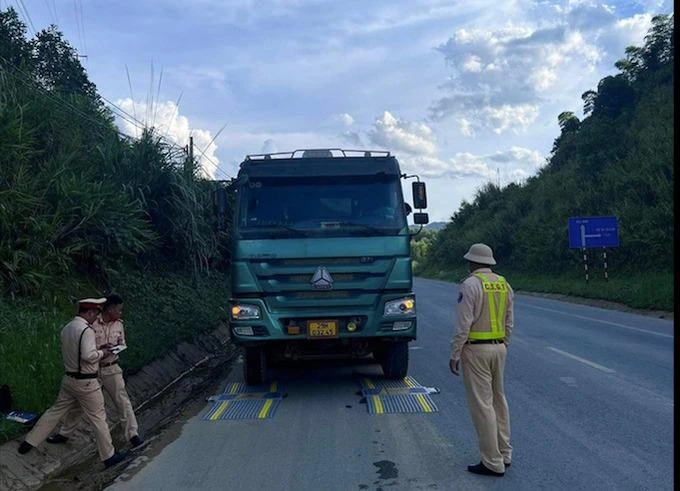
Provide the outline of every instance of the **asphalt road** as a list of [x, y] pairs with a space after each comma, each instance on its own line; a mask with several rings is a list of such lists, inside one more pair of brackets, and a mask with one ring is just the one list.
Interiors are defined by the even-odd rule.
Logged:
[[[111, 490], [233, 489], [238, 490], [304, 490], [519, 489], [582, 490], [673, 489], [673, 321], [523, 295], [516, 296], [516, 325], [506, 368], [506, 391], [511, 413], [513, 464], [502, 478], [471, 475], [465, 467], [479, 461], [476, 438], [466, 406], [462, 379], [452, 376], [447, 367], [457, 286], [439, 281], [417, 279], [415, 285], [418, 303], [419, 339], [411, 345], [410, 375], [424, 386], [440, 388], [441, 393], [432, 396], [439, 413], [370, 415], [357, 394], [356, 374], [380, 374], [379, 366], [367, 363], [280, 369], [271, 374], [288, 394], [271, 420], [201, 421], [200, 415], [187, 422], [178, 438], [134, 474], [112, 484]], [[243, 380], [238, 364], [224, 383]]]

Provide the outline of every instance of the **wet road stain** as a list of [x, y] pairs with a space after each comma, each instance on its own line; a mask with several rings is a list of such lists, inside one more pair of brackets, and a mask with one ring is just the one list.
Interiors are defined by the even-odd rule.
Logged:
[[384, 460], [376, 462], [372, 464], [378, 468], [377, 472], [381, 480], [394, 479], [398, 478], [399, 472], [394, 462], [387, 460]]

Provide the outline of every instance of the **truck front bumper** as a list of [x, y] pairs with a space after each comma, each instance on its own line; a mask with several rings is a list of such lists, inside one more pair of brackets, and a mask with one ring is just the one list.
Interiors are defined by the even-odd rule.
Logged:
[[[268, 309], [265, 301], [260, 298], [234, 298], [230, 300], [231, 306], [240, 305], [258, 306], [260, 314], [258, 319], [231, 319], [230, 328], [232, 339], [236, 344], [250, 346], [272, 342], [291, 341], [340, 339], [371, 340], [377, 339], [416, 340], [417, 322], [415, 309], [409, 314], [384, 315], [385, 303], [403, 298], [416, 298], [412, 293], [391, 293], [382, 295], [376, 305], [369, 307], [354, 307], [348, 306], [338, 307], [292, 308], [273, 312]], [[334, 321], [337, 328], [335, 335], [327, 337], [311, 337], [309, 330], [309, 322]], [[289, 330], [289, 326], [297, 327]]]

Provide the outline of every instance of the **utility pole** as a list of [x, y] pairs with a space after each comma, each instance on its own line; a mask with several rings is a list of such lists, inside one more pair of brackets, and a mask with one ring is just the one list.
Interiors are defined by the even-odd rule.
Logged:
[[191, 175], [194, 163], [193, 161], [194, 157], [194, 151], [193, 136], [190, 136], [189, 140], [188, 151], [188, 157], [185, 163], [185, 174], [187, 177]]

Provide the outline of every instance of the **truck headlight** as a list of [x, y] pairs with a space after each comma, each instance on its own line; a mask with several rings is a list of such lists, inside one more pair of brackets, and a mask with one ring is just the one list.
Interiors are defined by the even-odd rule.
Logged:
[[384, 314], [385, 316], [402, 315], [411, 315], [415, 313], [415, 299], [411, 297], [395, 300], [389, 301], [385, 303]]
[[232, 320], [249, 320], [260, 319], [260, 307], [253, 305], [246, 305], [239, 304], [231, 306], [231, 314]]

